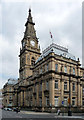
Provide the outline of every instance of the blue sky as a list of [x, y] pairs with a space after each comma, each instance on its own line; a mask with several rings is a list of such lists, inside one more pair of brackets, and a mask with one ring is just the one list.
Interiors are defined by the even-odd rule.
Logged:
[[49, 31], [51, 31], [54, 39], [54, 43], [61, 45], [68, 48], [70, 53], [71, 53], [76, 56], [77, 59], [79, 57], [82, 63], [82, 0], [59, 0], [59, 3], [58, 0], [31, 0], [29, 3], [29, 0], [24, 0], [26, 1], [20, 0], [19, 1], [18, 3], [17, 0], [2, 0], [4, 1], [0, 3], [0, 49], [0, 65], [2, 69], [0, 71], [0, 89], [6, 83], [8, 78], [18, 78], [19, 76], [19, 57], [18, 57], [20, 49], [21, 43], [21, 41], [23, 37], [25, 29], [25, 25], [28, 15], [28, 11], [30, 6], [31, 7], [33, 20], [35, 23], [35, 27], [37, 35], [37, 36], [39, 39], [39, 43], [41, 47], [41, 50], [46, 48], [52, 42], [50, 38]]

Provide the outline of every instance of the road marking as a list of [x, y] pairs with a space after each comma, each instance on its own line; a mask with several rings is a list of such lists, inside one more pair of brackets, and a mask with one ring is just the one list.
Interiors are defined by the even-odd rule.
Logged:
[[56, 118], [79, 118], [77, 119], [81, 118], [79, 119], [84, 119], [82, 116], [53, 116]]

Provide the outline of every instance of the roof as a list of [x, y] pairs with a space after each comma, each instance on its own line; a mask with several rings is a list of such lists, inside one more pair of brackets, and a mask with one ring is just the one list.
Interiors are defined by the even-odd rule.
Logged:
[[18, 82], [18, 79], [15, 79], [12, 78], [8, 79], [8, 80], [7, 84], [14, 85]]
[[58, 45], [54, 43], [53, 43], [43, 51], [41, 55], [37, 60], [36, 63], [40, 61], [41, 59], [42, 61], [42, 57], [43, 58], [49, 54], [49, 53], [53, 52], [57, 55], [62, 56], [66, 58], [68, 58], [76, 61], [76, 60], [75, 56], [68, 52], [68, 49], [64, 47]]

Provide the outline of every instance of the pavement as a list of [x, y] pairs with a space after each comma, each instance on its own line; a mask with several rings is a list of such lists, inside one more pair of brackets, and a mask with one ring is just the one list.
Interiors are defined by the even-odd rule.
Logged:
[[20, 111], [20, 113], [25, 114], [46, 114], [47, 115], [51, 113], [44, 112], [40, 112], [28, 111]]
[[65, 113], [67, 114], [63, 114], [61, 113], [58, 117], [57, 113], [53, 113], [41, 112], [27, 111], [22, 111], [21, 109], [21, 111], [17, 113], [18, 112], [10, 111], [2, 110], [2, 119], [0, 120], [84, 120], [84, 113], [81, 114], [79, 113], [72, 116], [66, 116], [69, 114]]
[[69, 118], [73, 120], [74, 119], [84, 119], [84, 113], [72, 113], [72, 116], [68, 116], [68, 113], [60, 113], [60, 115], [57, 115], [57, 113], [53, 113], [41, 112], [27, 111], [20, 111], [21, 114], [27, 114], [32, 115], [30, 114], [34, 115], [38, 115], [36, 116], [41, 115], [47, 116], [45, 115], [50, 116], [51, 116], [51, 119], [53, 115], [55, 118], [67, 118], [65, 119]]

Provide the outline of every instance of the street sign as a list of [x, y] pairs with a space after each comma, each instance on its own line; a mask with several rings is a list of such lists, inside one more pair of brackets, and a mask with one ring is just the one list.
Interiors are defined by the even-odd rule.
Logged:
[[62, 101], [62, 106], [64, 103], [64, 101]]
[[68, 97], [68, 102], [70, 105], [70, 99]]

